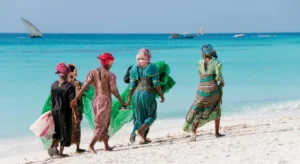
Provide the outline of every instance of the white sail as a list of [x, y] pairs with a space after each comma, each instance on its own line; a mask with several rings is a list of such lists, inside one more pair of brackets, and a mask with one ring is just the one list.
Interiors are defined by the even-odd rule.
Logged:
[[201, 26], [200, 30], [200, 34], [203, 35], [204, 35], [204, 30]]
[[36, 28], [38, 27], [35, 27], [32, 23], [27, 20], [23, 18], [21, 18], [24, 24], [24, 25], [26, 28], [31, 38], [32, 37], [42, 37], [42, 36], [41, 32]]

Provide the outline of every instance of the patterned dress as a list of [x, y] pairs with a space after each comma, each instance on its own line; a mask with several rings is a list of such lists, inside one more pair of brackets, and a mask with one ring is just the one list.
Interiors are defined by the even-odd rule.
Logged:
[[189, 111], [186, 117], [186, 122], [185, 122], [183, 130], [187, 132], [192, 131], [193, 123], [199, 123], [198, 128], [210, 121], [219, 119], [221, 116], [222, 89], [221, 85], [218, 85], [218, 81], [223, 81], [222, 70], [222, 65], [220, 61], [211, 58], [207, 66], [207, 70], [205, 71], [204, 60], [200, 60], [198, 63], [198, 72], [200, 76], [200, 83], [198, 87], [197, 93], [195, 97], [194, 102]]
[[136, 120], [134, 124], [134, 128], [132, 132], [132, 135], [134, 135], [136, 130], [140, 129], [143, 124], [146, 124], [147, 126], [151, 126], [154, 121], [156, 120], [157, 114], [157, 103], [155, 98], [157, 93], [156, 92], [155, 87], [159, 86], [160, 85], [159, 78], [159, 73], [157, 68], [154, 64], [150, 64], [144, 68], [140, 68], [139, 66], [135, 65], [131, 68], [130, 77], [130, 85], [131, 89], [135, 89], [134, 96], [134, 104], [135, 114]]
[[112, 99], [111, 94], [117, 95], [119, 94], [118, 90], [116, 86], [116, 77], [113, 73], [109, 72], [106, 73], [108, 73], [110, 78], [109, 81], [109, 85], [110, 91], [104, 91], [102, 88], [101, 81], [99, 75], [99, 69], [95, 70], [93, 70], [89, 72], [86, 78], [85, 82], [89, 83], [87, 84], [92, 84], [95, 90], [95, 93], [92, 104], [95, 118], [94, 120], [95, 126], [94, 137], [99, 141], [104, 141], [102, 140], [108, 138], [108, 130], [110, 122], [111, 113], [112, 107]]
[[[72, 117], [72, 138], [71, 143], [74, 144], [79, 144], [81, 139], [81, 123], [83, 115], [82, 114], [83, 110], [82, 112], [82, 100], [80, 100], [82, 99], [78, 100], [78, 104], [80, 104], [81, 105], [77, 105], [76, 108], [75, 107], [77, 118], [81, 121], [77, 124], [76, 125], [75, 120], [73, 116]], [[74, 82], [72, 83], [74, 86], [76, 90], [76, 95], [79, 90], [80, 90], [81, 86], [80, 80], [79, 82], [77, 79], [74, 79]]]

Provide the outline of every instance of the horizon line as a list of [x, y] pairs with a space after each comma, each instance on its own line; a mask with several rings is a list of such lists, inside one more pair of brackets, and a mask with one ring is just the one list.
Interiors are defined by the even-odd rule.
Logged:
[[[65, 32], [67, 33], [59, 32], [45, 32], [41, 34], [151, 34], [171, 34], [172, 32], [168, 33], [159, 32], [157, 33], [126, 33], [98, 33], [86, 32], [88, 33], [80, 32]], [[270, 34], [287, 33], [300, 33], [300, 31], [295, 31], [293, 32], [214, 32], [204, 33], [204, 35], [207, 34], [258, 34], [256, 33]], [[0, 34], [29, 34], [26, 32], [0, 32]], [[201, 34], [199, 33], [183, 33], [185, 34]], [[173, 33], [177, 33], [175, 32], [173, 32]], [[183, 34], [182, 33], [178, 33], [181, 34]]]

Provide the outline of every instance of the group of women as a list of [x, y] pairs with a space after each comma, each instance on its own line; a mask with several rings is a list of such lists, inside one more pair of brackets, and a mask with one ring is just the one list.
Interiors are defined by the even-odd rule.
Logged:
[[[99, 68], [90, 71], [82, 85], [76, 78], [77, 74], [77, 67], [72, 64], [67, 65], [63, 63], [58, 64], [56, 73], [59, 75], [59, 80], [54, 82], [51, 86], [51, 93], [46, 102], [43, 109], [43, 113], [51, 110], [55, 125], [55, 133], [51, 142], [43, 140], [44, 146], [48, 148], [49, 156], [58, 155], [62, 157], [68, 156], [62, 152], [65, 146], [67, 147], [72, 144], [76, 144], [76, 152], [83, 152], [86, 150], [80, 149], [80, 137], [81, 139], [80, 123], [84, 114], [94, 130], [94, 135], [90, 143], [89, 148], [91, 153], [96, 154], [94, 147], [97, 141], [104, 142], [104, 151], [111, 151], [112, 149], [108, 143], [109, 138], [114, 134], [127, 122], [134, 120], [134, 125], [130, 137], [130, 143], [135, 142], [135, 136], [139, 138], [140, 144], [146, 144], [152, 141], [146, 137], [150, 127], [157, 118], [157, 105], [156, 98], [160, 97], [161, 104], [165, 101], [164, 94], [170, 90], [175, 85], [175, 81], [169, 76], [170, 70], [169, 66], [162, 61], [155, 63], [151, 63], [151, 54], [148, 49], [142, 48], [138, 53], [136, 59], [137, 63], [129, 68], [124, 78], [125, 82], [129, 83], [128, 87], [121, 95], [116, 85], [116, 75], [110, 71], [115, 59], [111, 53], [104, 53], [98, 56], [101, 64]], [[201, 46], [203, 60], [198, 61], [198, 72], [200, 76], [200, 82], [194, 102], [187, 115], [184, 130], [188, 132], [192, 131], [191, 141], [196, 141], [196, 129], [209, 121], [215, 120], [216, 136], [220, 137], [219, 128], [221, 112], [220, 106], [222, 102], [222, 88], [225, 84], [222, 74], [222, 64], [218, 61], [216, 52], [210, 44]], [[113, 101], [111, 95], [115, 96], [117, 100]], [[60, 143], [60, 150], [56, 149]]]

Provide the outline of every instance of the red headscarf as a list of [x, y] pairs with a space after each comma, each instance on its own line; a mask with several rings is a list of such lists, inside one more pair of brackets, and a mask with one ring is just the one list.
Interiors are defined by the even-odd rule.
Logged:
[[68, 75], [70, 71], [68, 66], [64, 63], [60, 63], [59, 65], [58, 63], [56, 70], [56, 74], [57, 74], [61, 77], [67, 77], [67, 75]]
[[114, 60], [114, 58], [112, 54], [108, 53], [105, 52], [105, 53], [99, 55], [98, 58], [99, 60], [100, 58], [100, 61], [101, 65], [106, 66], [111, 65]]

